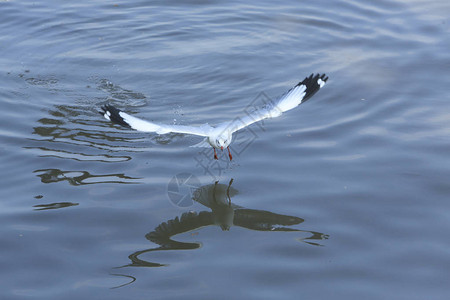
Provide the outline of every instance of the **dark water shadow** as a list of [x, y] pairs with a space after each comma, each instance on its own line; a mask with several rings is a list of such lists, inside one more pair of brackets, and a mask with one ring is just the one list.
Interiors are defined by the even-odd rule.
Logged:
[[58, 203], [42, 204], [34, 205], [35, 209], [34, 210], [38, 211], [43, 210], [47, 210], [64, 208], [72, 206], [76, 206], [80, 204], [79, 203], [65, 202], [56, 202]]
[[[51, 183], [66, 182], [73, 186], [77, 186], [106, 183], [125, 184], [140, 184], [139, 178], [130, 177], [120, 173], [118, 174], [111, 174], [95, 175], [85, 171], [64, 171], [57, 169], [43, 169], [39, 170], [35, 170], [34, 173], [38, 173], [38, 177], [40, 178], [41, 182], [47, 184]], [[57, 203], [43, 204], [38, 204], [33, 206], [35, 211], [56, 209], [79, 205], [79, 203], [65, 202], [55, 202]], [[39, 195], [34, 197], [37, 199], [42, 199], [43, 195]]]
[[131, 177], [127, 176], [122, 173], [114, 174], [109, 174], [95, 175], [90, 173], [86, 171], [64, 171], [57, 169], [42, 169], [38, 170], [35, 170], [34, 173], [38, 173], [37, 177], [40, 177], [42, 183], [53, 183], [67, 181], [71, 185], [75, 186], [84, 185], [104, 183], [132, 184], [138, 184], [142, 182], [137, 181], [142, 178]]
[[132, 267], [158, 267], [167, 266], [167, 264], [148, 261], [140, 258], [142, 254], [160, 251], [175, 250], [191, 250], [200, 248], [203, 245], [199, 242], [187, 242], [177, 241], [174, 236], [209, 226], [218, 226], [224, 231], [230, 230], [232, 226], [237, 226], [251, 230], [260, 231], [295, 232], [307, 233], [309, 237], [297, 239], [300, 241], [315, 246], [322, 246], [319, 242], [328, 238], [326, 234], [314, 231], [297, 229], [289, 226], [301, 224], [305, 220], [299, 217], [277, 214], [269, 211], [250, 209], [236, 205], [231, 202], [231, 198], [239, 192], [231, 186], [233, 179], [227, 184], [221, 184], [217, 183], [203, 186], [195, 190], [193, 194], [193, 200], [210, 209], [210, 211], [188, 212], [160, 224], [152, 231], [146, 234], [146, 239], [160, 246], [134, 252], [129, 257], [131, 263], [117, 268]]
[[131, 157], [123, 153], [148, 151], [150, 146], [146, 139], [141, 135], [125, 130], [113, 126], [98, 114], [98, 110], [102, 103], [109, 102], [117, 102], [132, 107], [145, 105], [147, 101], [146, 97], [141, 93], [125, 89], [109, 80], [93, 77], [88, 79], [94, 84], [94, 89], [89, 85], [84, 89], [74, 91], [72, 86], [67, 87], [65, 83], [55, 77], [48, 78], [37, 75], [33, 77], [24, 75], [25, 82], [34, 87], [43, 89], [53, 92], [63, 94], [67, 97], [72, 98], [70, 104], [62, 105], [54, 104], [48, 109], [47, 114], [38, 119], [28, 140], [30, 142], [24, 148], [30, 150], [40, 157], [50, 157], [83, 161], [114, 162], [122, 162], [131, 160]]
[[29, 138], [30, 145], [23, 148], [31, 150], [41, 157], [51, 157], [81, 161], [119, 162], [132, 160], [130, 156], [123, 155], [123, 151], [130, 152], [141, 152], [146, 150], [133, 145], [136, 139], [141, 140], [141, 138], [135, 136], [131, 137], [125, 132], [111, 132], [110, 128], [92, 111], [92, 108], [72, 105], [57, 105], [50, 111], [48, 116], [37, 121], [38, 125], [33, 128], [33, 134], [36, 138]]

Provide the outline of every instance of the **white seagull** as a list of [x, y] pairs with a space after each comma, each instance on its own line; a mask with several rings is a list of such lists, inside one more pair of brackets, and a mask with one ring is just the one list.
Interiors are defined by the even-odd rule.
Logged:
[[230, 152], [229, 146], [232, 140], [233, 133], [263, 119], [278, 117], [284, 112], [294, 108], [306, 101], [318, 91], [324, 85], [328, 78], [325, 74], [312, 74], [292, 88], [273, 103], [269, 103], [247, 115], [241, 118], [237, 118], [231, 121], [221, 123], [215, 126], [205, 124], [198, 126], [174, 125], [159, 124], [137, 118], [119, 110], [111, 105], [107, 104], [101, 107], [103, 111], [99, 112], [108, 120], [128, 128], [143, 132], [154, 132], [158, 134], [176, 133], [191, 134], [206, 137], [203, 141], [195, 146], [212, 146], [214, 151], [214, 158], [218, 160], [216, 149], [222, 149], [227, 148], [230, 161], [232, 160], [232, 156]]

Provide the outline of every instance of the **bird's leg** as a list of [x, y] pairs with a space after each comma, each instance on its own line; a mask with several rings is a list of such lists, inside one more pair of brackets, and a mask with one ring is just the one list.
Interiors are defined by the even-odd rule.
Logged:
[[229, 147], [227, 147], [230, 161], [232, 160], [232, 157]]
[[229, 193], [231, 185], [233, 181], [233, 178], [232, 178], [229, 183], [227, 190], [227, 196], [229, 200], [229, 206], [231, 206], [231, 199]]
[[213, 192], [213, 199], [216, 204], [217, 204], [216, 195], [216, 189], [219, 181], [216, 181], [214, 185]]
[[213, 146], [214, 154], [214, 159], [217, 160], [218, 160], [217, 153], [216, 154], [216, 150]]

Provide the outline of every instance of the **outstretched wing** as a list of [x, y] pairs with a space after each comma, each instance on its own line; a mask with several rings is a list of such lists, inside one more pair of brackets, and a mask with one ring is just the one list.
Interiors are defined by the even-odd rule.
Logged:
[[213, 128], [207, 124], [197, 127], [193, 126], [175, 125], [171, 125], [159, 124], [143, 120], [135, 117], [123, 112], [111, 105], [108, 104], [101, 107], [104, 112], [100, 112], [105, 118], [115, 123], [123, 126], [129, 128], [139, 131], [146, 132], [154, 132], [158, 134], [164, 134], [172, 132], [175, 133], [180, 133], [197, 135], [202, 136], [208, 136], [210, 131]]
[[233, 121], [220, 124], [218, 127], [220, 126], [224, 127], [233, 132], [237, 131], [263, 119], [278, 117], [284, 112], [292, 109], [311, 98], [321, 87], [323, 87], [328, 78], [324, 73], [323, 75], [317, 74], [312, 74], [306, 78], [288, 91], [288, 92], [281, 96], [276, 102], [267, 104], [263, 107], [256, 110], [243, 117], [234, 119]]

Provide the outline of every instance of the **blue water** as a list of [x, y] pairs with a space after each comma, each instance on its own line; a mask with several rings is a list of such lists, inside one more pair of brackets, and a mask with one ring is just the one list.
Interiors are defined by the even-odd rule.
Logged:
[[[0, 1], [0, 164], [3, 170], [0, 183], [0, 299], [262, 299], [447, 299], [449, 294], [450, 260], [447, 232], [450, 227], [450, 166], [447, 159], [450, 146], [450, 112], [448, 89], [450, 78], [449, 1], [286, 1], [231, 1], [84, 1], [75, 3], [18, 1]], [[178, 124], [214, 124], [245, 115], [251, 108], [276, 98], [314, 71], [329, 75], [328, 83], [308, 102], [276, 119], [266, 120], [238, 133], [232, 146], [233, 162], [228, 161], [226, 152], [215, 162], [211, 149], [191, 148], [202, 139], [179, 134], [157, 135], [134, 132], [110, 123], [97, 113], [101, 105], [110, 103], [136, 116], [161, 123]]]

